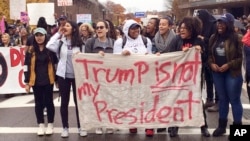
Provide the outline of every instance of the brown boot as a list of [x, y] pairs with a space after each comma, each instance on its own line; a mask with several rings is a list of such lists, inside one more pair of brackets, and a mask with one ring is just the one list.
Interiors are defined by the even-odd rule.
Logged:
[[215, 105], [215, 103], [213, 101], [207, 100], [205, 104], [204, 103], [204, 108], [207, 109], [209, 107], [211, 107]]

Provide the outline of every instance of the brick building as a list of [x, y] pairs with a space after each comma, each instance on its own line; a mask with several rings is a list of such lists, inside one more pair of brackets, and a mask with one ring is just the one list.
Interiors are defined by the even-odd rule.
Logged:
[[63, 14], [67, 16], [70, 20], [76, 21], [76, 14], [91, 14], [92, 16], [92, 20], [93, 22], [97, 22], [98, 20], [102, 20], [103, 18], [107, 18], [108, 14], [108, 10], [100, 3], [99, 4], [98, 0], [73, 0], [73, 5], [71, 6], [57, 6], [57, 0], [49, 0], [49, 2], [54, 2], [55, 4], [55, 13], [57, 13], [59, 15]]

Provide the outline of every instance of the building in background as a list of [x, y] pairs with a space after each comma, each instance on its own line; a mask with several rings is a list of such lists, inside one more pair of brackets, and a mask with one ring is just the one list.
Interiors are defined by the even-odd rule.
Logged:
[[231, 13], [237, 18], [237, 17], [241, 17], [243, 15], [249, 15], [250, 13], [250, 0], [192, 0], [184, 1], [180, 0], [182, 1], [179, 6], [180, 9], [185, 9], [188, 11], [188, 15], [193, 15], [193, 12], [198, 9], [207, 9], [213, 13], [215, 15], [222, 14], [226, 12], [230, 12]]
[[63, 14], [67, 16], [69, 20], [77, 21], [76, 19], [76, 15], [79, 14], [91, 14], [92, 20], [92, 22], [96, 22], [103, 19], [108, 18], [105, 16], [108, 16], [108, 11], [105, 6], [98, 2], [98, 0], [73, 0], [73, 5], [71, 6], [57, 6], [57, 0], [47, 0], [50, 2], [54, 2], [55, 4], [55, 14], [56, 12], [58, 16], [59, 15]]

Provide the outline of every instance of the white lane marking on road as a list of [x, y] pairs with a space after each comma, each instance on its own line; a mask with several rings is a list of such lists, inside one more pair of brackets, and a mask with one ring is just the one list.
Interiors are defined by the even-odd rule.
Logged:
[[[2, 134], [19, 133], [37, 133], [37, 127], [0, 127], [0, 133]], [[201, 133], [200, 128], [179, 128], [179, 132], [178, 133], [179, 135], [184, 134], [196, 135]], [[128, 130], [122, 129], [124, 130], [115, 131], [115, 134], [129, 134]], [[78, 133], [78, 128], [69, 128], [69, 133]], [[54, 128], [54, 133], [61, 133], [62, 129], [63, 128], [57, 127]], [[140, 129], [139, 131], [138, 129], [138, 134], [145, 134], [145, 133], [144, 129]], [[211, 133], [216, 129], [211, 128], [208, 128], [209, 132]], [[95, 133], [94, 129], [87, 132], [90, 133]], [[229, 133], [229, 129], [225, 129], [227, 130], [225, 135], [228, 135]], [[166, 132], [161, 132], [163, 133], [156, 133], [159, 134], [166, 134]]]
[[[0, 103], [0, 108], [12, 108], [29, 107], [34, 107], [34, 96], [32, 95], [23, 95], [21, 96], [16, 96], [8, 99], [1, 102]], [[60, 107], [60, 101], [58, 101], [58, 97], [54, 97], [54, 103], [55, 107]], [[72, 107], [74, 106], [73, 96], [72, 92], [70, 95], [70, 99], [69, 106]]]

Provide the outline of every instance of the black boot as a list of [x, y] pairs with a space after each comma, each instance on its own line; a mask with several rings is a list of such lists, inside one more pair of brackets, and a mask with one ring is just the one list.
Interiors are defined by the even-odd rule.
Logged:
[[201, 134], [205, 137], [210, 137], [210, 134], [207, 128], [208, 128], [207, 122], [206, 118], [207, 120], [206, 112], [205, 111], [204, 102], [203, 104], [203, 113], [205, 125], [201, 126]]
[[227, 119], [219, 119], [219, 124], [218, 129], [217, 127], [213, 133], [213, 136], [216, 137], [223, 135], [225, 133], [226, 133]]
[[166, 128], [157, 128], [157, 133], [164, 132], [166, 131]]
[[176, 126], [174, 127], [170, 127], [168, 128], [168, 132], [170, 137], [176, 137], [178, 134], [178, 127]]
[[201, 126], [201, 134], [205, 137], [210, 137], [210, 134], [206, 126]]

